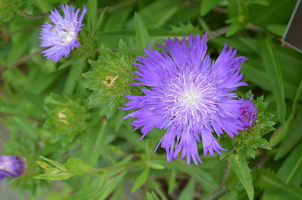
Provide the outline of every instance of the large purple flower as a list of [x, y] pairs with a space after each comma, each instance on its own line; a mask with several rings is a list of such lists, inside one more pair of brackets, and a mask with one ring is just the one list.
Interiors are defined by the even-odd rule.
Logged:
[[17, 177], [21, 176], [25, 173], [26, 169], [26, 163], [24, 159], [20, 157], [14, 156], [5, 156], [0, 154], [0, 183], [1, 183], [3, 178], [10, 177]]
[[184, 36], [182, 42], [175, 38], [175, 43], [171, 39], [165, 40], [168, 47], [160, 45], [168, 51], [161, 53], [150, 48], [150, 52], [145, 48], [145, 52], [148, 57], [140, 57], [136, 60], [142, 64], [135, 63], [140, 71], [134, 73], [141, 77], [133, 77], [140, 82], [132, 84], [151, 87], [148, 89], [141, 89], [145, 96], [137, 96], [125, 95], [131, 101], [125, 104], [124, 110], [134, 109], [138, 109], [124, 118], [134, 117], [138, 119], [131, 124], [135, 126], [135, 130], [142, 126], [142, 138], [154, 127], [161, 129], [167, 129], [167, 131], [159, 143], [161, 147], [166, 149], [168, 162], [173, 160], [181, 152], [181, 158], [185, 157], [189, 165], [192, 157], [195, 164], [198, 165], [197, 159], [201, 162], [198, 151], [197, 142], [203, 141], [204, 155], [208, 153], [213, 156], [215, 150], [219, 155], [221, 150], [225, 150], [217, 142], [212, 133], [215, 131], [218, 137], [225, 132], [232, 137], [238, 134], [238, 130], [244, 130], [244, 123], [240, 118], [240, 106], [236, 93], [230, 93], [240, 86], [248, 85], [243, 82], [239, 82], [243, 76], [239, 71], [245, 58], [241, 57], [234, 58], [236, 53], [231, 47], [228, 51], [226, 45], [216, 61], [211, 61], [210, 56], [206, 54], [207, 50], [207, 46], [205, 42], [206, 34], [201, 41], [199, 34], [195, 37], [191, 34], [189, 37], [189, 47], [186, 46], [186, 37]]
[[70, 11], [67, 4], [61, 6], [65, 16], [64, 20], [63, 18], [56, 9], [49, 15], [50, 20], [55, 24], [53, 25], [46, 22], [42, 27], [43, 27], [40, 34], [41, 43], [40, 47], [50, 47], [50, 48], [42, 52], [48, 60], [52, 59], [53, 61], [58, 62], [63, 56], [67, 57], [74, 48], [78, 48], [80, 45], [79, 41], [77, 40], [78, 32], [83, 29], [81, 27], [83, 26], [82, 21], [87, 9], [84, 5], [82, 13], [78, 19], [79, 9], [75, 11], [76, 8], [74, 6]]

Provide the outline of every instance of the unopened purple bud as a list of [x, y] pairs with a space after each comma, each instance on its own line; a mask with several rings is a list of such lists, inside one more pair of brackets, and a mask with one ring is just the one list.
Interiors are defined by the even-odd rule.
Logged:
[[250, 99], [254, 96], [252, 96], [247, 99], [241, 99], [240, 102], [241, 103], [240, 114], [242, 118], [242, 119], [245, 123], [244, 128], [248, 128], [252, 126], [256, 120], [258, 111], [255, 104]]
[[0, 183], [1, 183], [3, 178], [12, 177], [17, 177], [21, 176], [25, 173], [26, 169], [26, 162], [23, 158], [15, 156], [5, 156], [0, 154]]

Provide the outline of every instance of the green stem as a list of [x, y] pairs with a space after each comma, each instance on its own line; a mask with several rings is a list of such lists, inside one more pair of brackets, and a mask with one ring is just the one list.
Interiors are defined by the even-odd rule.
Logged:
[[[94, 149], [95, 149], [100, 146], [100, 143], [103, 137], [105, 128], [107, 124], [107, 120], [105, 119], [102, 124], [101, 129], [99, 133], [96, 141], [94, 145]], [[95, 166], [97, 162], [98, 155], [101, 154], [98, 151], [94, 150], [91, 155], [90, 160], [89, 164], [90, 163], [94, 165], [91, 166]]]
[[86, 171], [89, 172], [103, 172], [112, 170], [125, 167], [128, 168], [126, 167], [130, 168], [131, 167], [145, 164], [145, 162], [143, 161], [139, 161], [137, 162], [129, 163], [125, 164], [117, 165], [110, 167], [105, 168], [91, 169]]

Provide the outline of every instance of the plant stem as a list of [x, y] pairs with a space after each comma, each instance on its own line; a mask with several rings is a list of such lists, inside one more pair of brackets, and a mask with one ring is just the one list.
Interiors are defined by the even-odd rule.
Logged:
[[94, 146], [94, 150], [91, 155], [89, 164], [92, 164], [92, 166], [95, 166], [97, 162], [98, 155], [101, 154], [95, 149], [100, 146], [101, 139], [103, 138], [105, 128], [107, 124], [107, 119], [105, 119], [102, 124], [101, 129], [99, 133], [95, 143]]
[[[41, 18], [48, 16], [50, 13], [51, 12], [44, 13], [46, 14], [35, 15], [29, 14], [24, 12], [20, 10], [16, 13], [19, 15], [30, 18], [34, 19]], [[69, 2], [68, 5], [75, 3], [77, 0], [73, 0]], [[60, 10], [61, 10], [61, 7], [59, 7], [55, 9]]]
[[213, 196], [214, 198], [217, 194], [226, 189], [225, 183], [226, 184], [227, 177], [229, 170], [230, 166], [229, 165], [229, 161], [228, 159], [227, 163], [222, 179], [220, 186], [220, 187], [213, 192], [206, 198], [205, 199], [205, 200], [209, 200], [213, 199]]
[[117, 165], [110, 167], [104, 168], [100, 168], [87, 170], [87, 172], [103, 172], [112, 170], [124, 167], [129, 168], [131, 167], [141, 165], [146, 163], [143, 161], [139, 161], [137, 162], [129, 163], [125, 164]]
[[40, 53], [46, 49], [47, 48], [43, 48], [41, 49], [40, 49], [34, 52], [23, 57], [17, 61], [13, 63], [12, 63], [10, 67], [15, 67], [19, 65], [33, 57], [40, 54]]

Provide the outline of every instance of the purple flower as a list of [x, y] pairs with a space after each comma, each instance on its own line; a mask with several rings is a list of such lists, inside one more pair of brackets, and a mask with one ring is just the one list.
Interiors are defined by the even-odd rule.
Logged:
[[81, 27], [83, 26], [82, 22], [83, 18], [87, 10], [87, 7], [83, 6], [83, 12], [78, 19], [79, 9], [75, 11], [76, 8], [74, 7], [70, 10], [67, 4], [60, 6], [63, 11], [65, 16], [64, 20], [63, 18], [56, 9], [53, 12], [52, 10], [49, 19], [55, 24], [53, 25], [46, 22], [42, 27], [43, 27], [40, 33], [41, 37], [40, 36], [41, 42], [41, 47], [50, 47], [50, 48], [42, 52], [47, 59], [48, 60], [52, 59], [53, 61], [58, 62], [63, 56], [67, 57], [74, 48], [78, 48], [80, 45], [79, 41], [77, 40], [78, 32], [83, 29]]
[[0, 154], [0, 183], [1, 183], [3, 178], [10, 177], [17, 177], [21, 176], [25, 173], [26, 169], [26, 163], [24, 159], [20, 157], [14, 156], [5, 156]]
[[135, 73], [138, 77], [132, 77], [140, 82], [131, 84], [134, 85], [148, 86], [150, 89], [141, 89], [145, 96], [137, 96], [125, 95], [131, 101], [125, 104], [124, 110], [138, 109], [132, 113], [127, 115], [124, 119], [131, 117], [139, 118], [131, 123], [137, 129], [143, 126], [142, 131], [142, 138], [154, 127], [167, 130], [166, 134], [162, 138], [158, 145], [166, 149], [167, 155], [167, 161], [171, 161], [181, 152], [181, 158], [185, 157], [189, 165], [192, 157], [195, 164], [198, 165], [198, 160], [202, 163], [200, 159], [197, 146], [197, 142], [203, 141], [204, 156], [208, 153], [213, 156], [215, 150], [219, 155], [221, 150], [226, 150], [219, 145], [212, 133], [215, 131], [218, 137], [225, 132], [232, 137], [238, 134], [238, 130], [243, 130], [244, 122], [240, 120], [240, 104], [236, 93], [230, 93], [240, 86], [246, 86], [247, 84], [243, 82], [239, 82], [243, 76], [239, 71], [245, 58], [241, 57], [234, 58], [236, 53], [231, 47], [228, 51], [226, 45], [216, 61], [211, 61], [210, 56], [206, 54], [207, 50], [206, 39], [206, 34], [201, 41], [199, 33], [195, 38], [192, 34], [189, 37], [189, 47], [186, 46], [186, 37], [184, 36], [182, 42], [175, 38], [175, 43], [170, 39], [164, 40], [168, 47], [160, 45], [168, 51], [159, 52], [154, 50], [150, 46], [150, 52], [146, 48], [144, 51], [148, 57], [140, 57], [136, 60], [141, 64], [135, 63], [140, 71]]
[[244, 127], [247, 128], [251, 127], [254, 123], [257, 117], [258, 110], [257, 109], [255, 104], [250, 99], [254, 96], [252, 96], [247, 99], [242, 99], [238, 100], [240, 101], [241, 108], [240, 106], [240, 112], [241, 118], [245, 123]]

